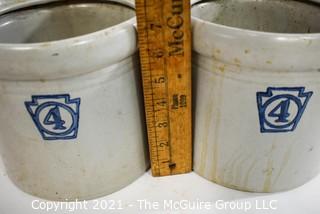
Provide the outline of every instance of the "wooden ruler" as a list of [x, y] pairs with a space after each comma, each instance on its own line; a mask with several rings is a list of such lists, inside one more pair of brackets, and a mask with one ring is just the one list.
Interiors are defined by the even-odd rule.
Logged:
[[190, 172], [192, 168], [192, 126], [191, 103], [191, 45], [190, 0], [136, 0], [136, 8], [138, 27], [139, 45], [143, 85], [146, 117], [151, 165], [153, 176], [163, 176]]

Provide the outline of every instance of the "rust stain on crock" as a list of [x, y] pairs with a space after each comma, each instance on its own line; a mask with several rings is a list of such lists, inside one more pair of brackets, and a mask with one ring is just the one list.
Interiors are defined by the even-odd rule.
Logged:
[[271, 180], [273, 173], [273, 162], [271, 158], [270, 157], [268, 161], [267, 170], [265, 172], [266, 176], [265, 174], [265, 179], [263, 187], [263, 192], [270, 192], [271, 184]]
[[51, 46], [51, 43], [49, 42], [43, 42], [45, 43], [41, 43], [40, 46], [43, 47], [47, 47]]
[[[215, 117], [214, 121], [215, 121], [213, 133], [213, 152], [212, 150], [213, 158], [211, 176], [212, 180], [217, 181], [215, 182], [220, 182], [220, 178], [217, 175], [219, 156], [219, 143], [221, 124], [221, 112], [224, 95], [223, 97], [223, 88], [224, 76], [219, 76], [215, 75], [215, 78], [218, 78], [218, 80], [213, 82], [214, 85], [215, 83], [215, 90], [220, 93], [216, 95], [217, 96], [213, 99], [215, 103], [213, 103], [214, 105], [214, 112], [216, 112], [212, 115]], [[212, 120], [212, 118], [209, 119]]]
[[238, 58], [234, 58], [234, 63], [237, 64], [241, 64], [241, 62]]
[[273, 166], [273, 159], [272, 154], [273, 156], [273, 151], [274, 151], [276, 147], [274, 143], [273, 142], [270, 152], [266, 155], [268, 155], [268, 159], [267, 168], [264, 172], [265, 174], [265, 179], [263, 187], [263, 192], [270, 192], [272, 183], [272, 177], [274, 169]]
[[[211, 119], [212, 115], [213, 107], [213, 100], [215, 99], [208, 99], [209, 101], [207, 105], [206, 115], [205, 122], [205, 128], [202, 143], [201, 153], [200, 162], [199, 172], [204, 175], [208, 149], [208, 138], [210, 126]], [[214, 84], [212, 84], [210, 89], [210, 96], [214, 96], [213, 95]]]
[[233, 61], [235, 65], [239, 68], [240, 68], [241, 63], [240, 59], [236, 58], [235, 57]]
[[288, 163], [291, 156], [291, 154], [292, 148], [294, 144], [291, 144], [288, 149], [287, 149], [285, 153], [282, 161], [280, 167], [279, 171], [274, 180], [273, 185], [275, 185], [278, 181], [278, 180], [280, 177], [283, 171], [286, 167]]
[[212, 179], [217, 182], [221, 181], [220, 180], [220, 179], [217, 175], [218, 158], [219, 150], [219, 136], [221, 116], [220, 108], [217, 112], [216, 117], [216, 123], [214, 132], [214, 136], [213, 153], [213, 160], [212, 175]]
[[225, 65], [221, 65], [223, 66], [219, 66], [218, 69], [223, 73], [225, 71], [226, 67]]
[[248, 188], [247, 185], [248, 187], [248, 183], [249, 177], [251, 173], [255, 167], [257, 162], [257, 159], [255, 159], [250, 165], [247, 171], [246, 170], [243, 186], [246, 188]]

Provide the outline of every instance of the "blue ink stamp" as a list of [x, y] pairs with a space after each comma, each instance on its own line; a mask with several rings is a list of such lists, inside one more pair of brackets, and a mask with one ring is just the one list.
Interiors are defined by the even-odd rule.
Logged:
[[303, 114], [310, 99], [314, 92], [305, 92], [305, 87], [282, 87], [278, 88], [274, 87], [268, 87], [266, 92], [257, 92], [257, 102], [259, 115], [260, 125], [260, 129], [261, 133], [272, 133], [287, 132], [291, 132], [295, 130]]
[[73, 139], [77, 138], [79, 122], [80, 98], [70, 99], [70, 94], [63, 94], [59, 95], [48, 95], [32, 96], [32, 101], [25, 102], [25, 105], [32, 119], [41, 135], [44, 140], [66, 140]]

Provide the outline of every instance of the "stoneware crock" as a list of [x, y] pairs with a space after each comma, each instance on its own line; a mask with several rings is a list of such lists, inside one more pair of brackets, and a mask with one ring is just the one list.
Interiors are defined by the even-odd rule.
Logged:
[[305, 1], [265, 0], [258, 1], [252, 0], [241, 1], [237, 0], [219, 0], [215, 1], [200, 1], [192, 7], [193, 23], [193, 58], [195, 109], [194, 170], [200, 175], [219, 184], [239, 190], [258, 192], [273, 192], [286, 190], [294, 188], [305, 183], [317, 175], [320, 170], [320, 26], [320, 4]]
[[1, 8], [0, 26], [0, 150], [9, 178], [23, 191], [42, 198], [53, 200], [61, 200], [90, 199], [111, 193], [129, 184], [145, 172], [147, 165], [145, 139], [140, 91], [135, 23], [135, 13], [131, 5], [122, 1], [20, 1]]

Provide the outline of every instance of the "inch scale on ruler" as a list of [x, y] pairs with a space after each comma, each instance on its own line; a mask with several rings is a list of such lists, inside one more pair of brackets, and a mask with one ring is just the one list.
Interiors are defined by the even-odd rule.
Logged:
[[138, 26], [139, 44], [146, 116], [151, 165], [153, 176], [163, 176], [190, 172], [192, 168], [192, 133], [191, 98], [191, 35], [190, 0], [136, 0], [136, 9]]

